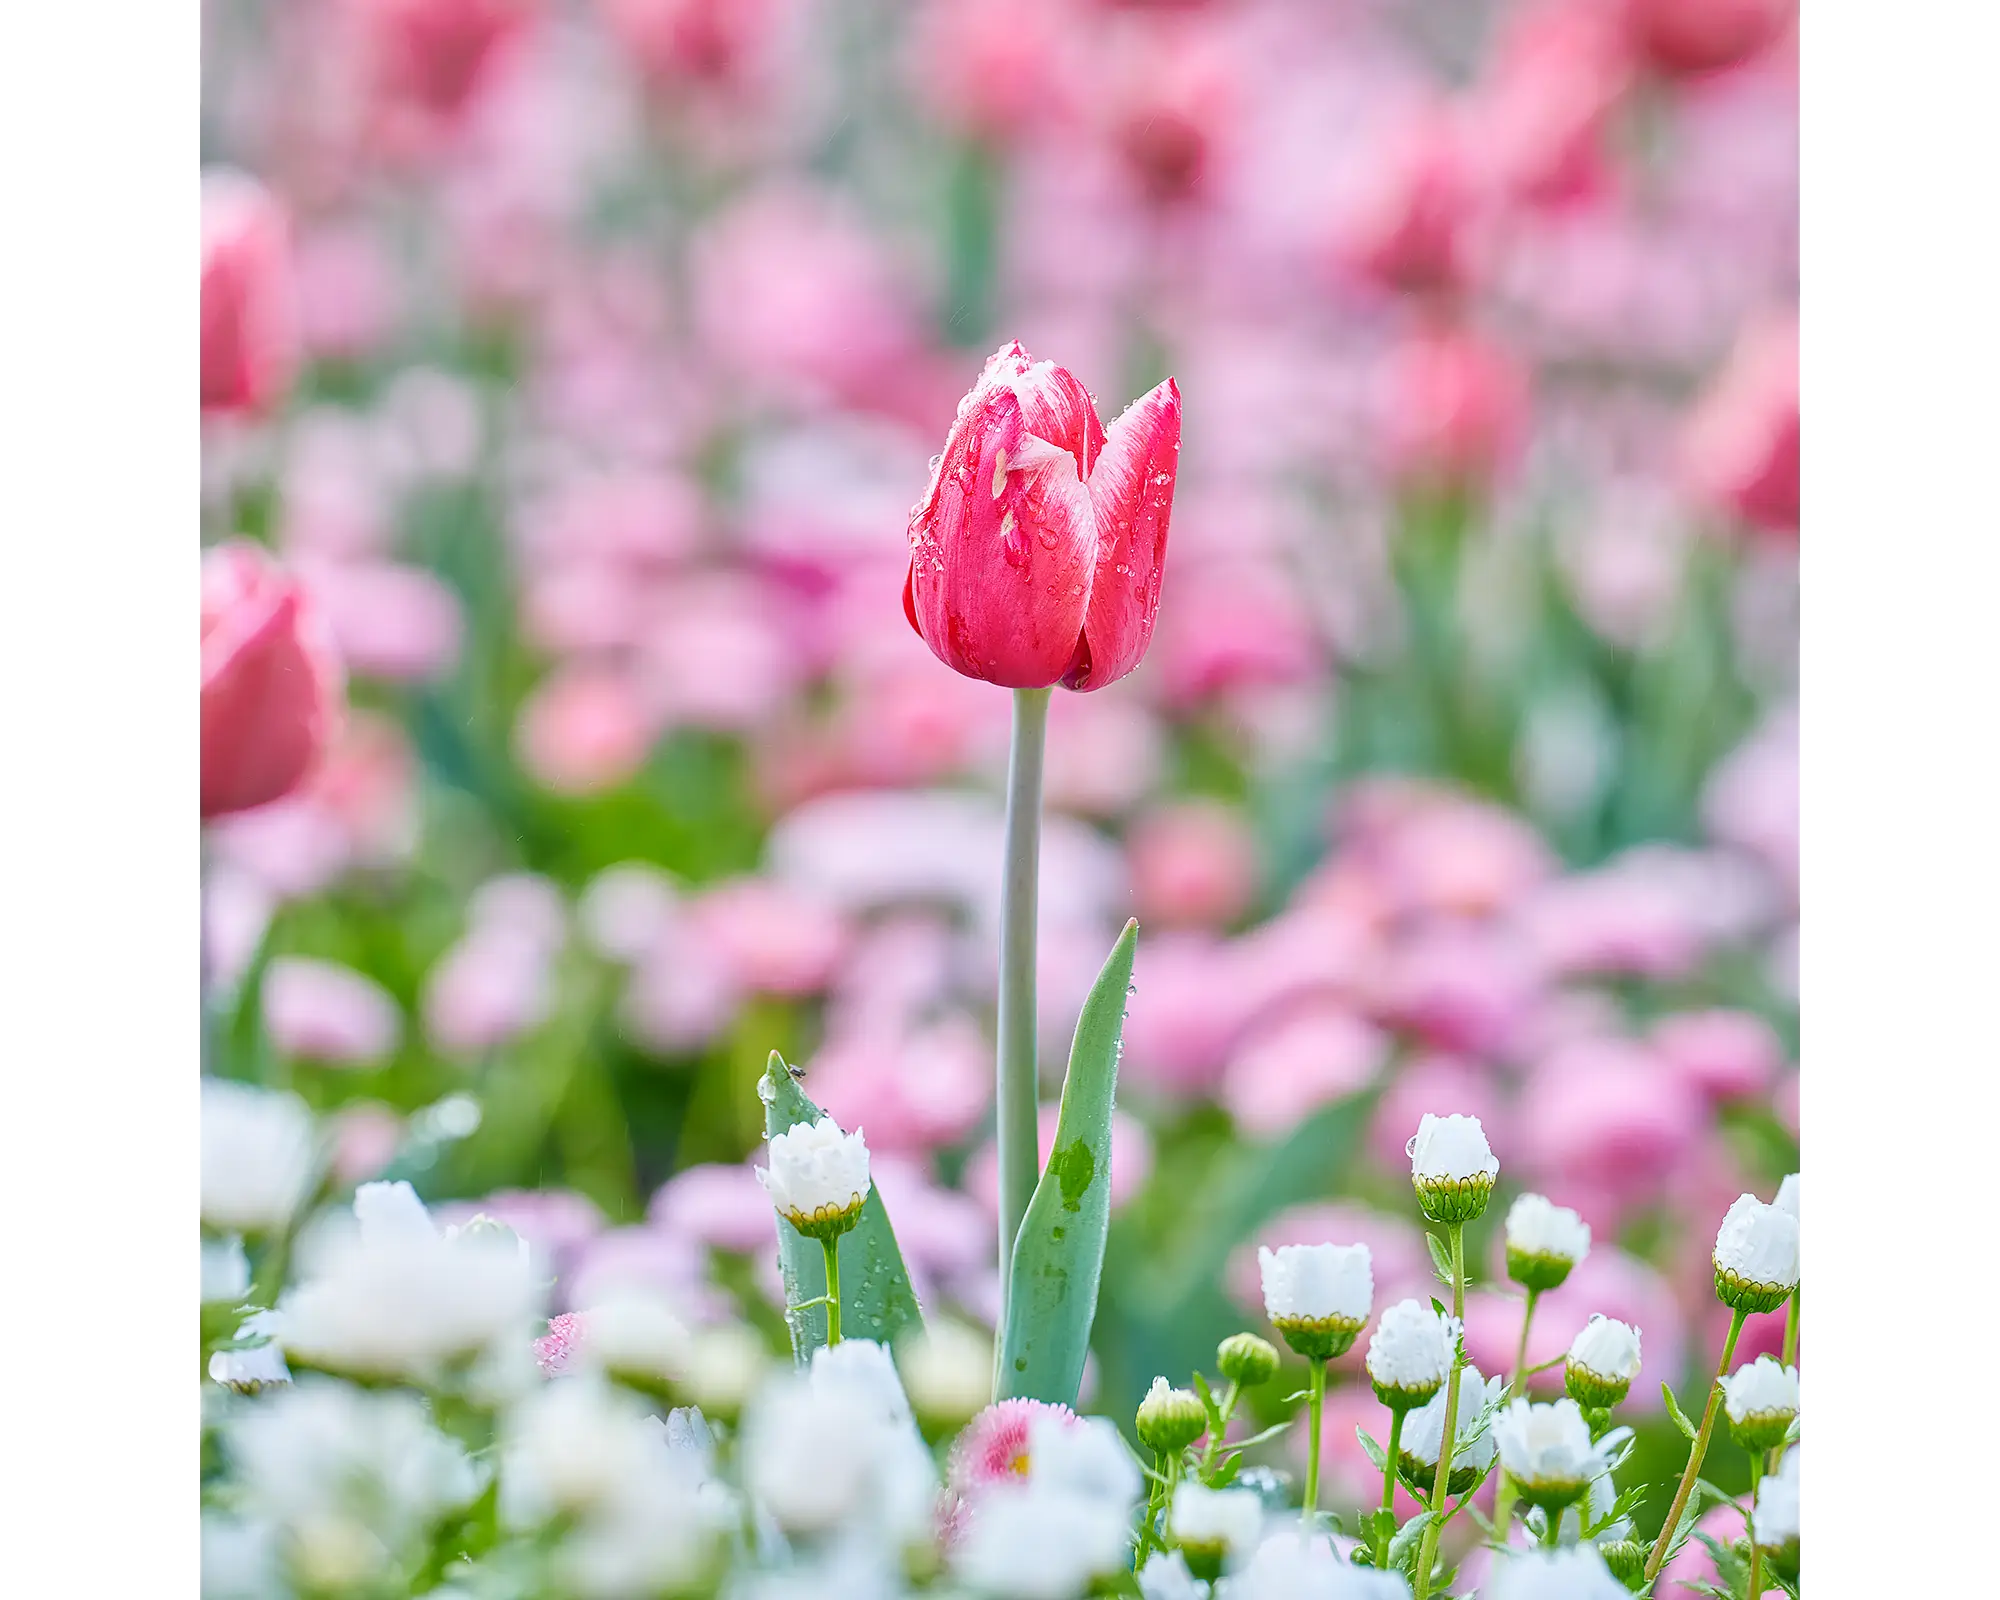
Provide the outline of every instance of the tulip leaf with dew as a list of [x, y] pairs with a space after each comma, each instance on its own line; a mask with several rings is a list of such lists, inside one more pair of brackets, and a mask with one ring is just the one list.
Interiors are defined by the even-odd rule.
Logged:
[[1111, 1123], [1124, 1019], [1136, 949], [1137, 923], [1128, 921], [1084, 1003], [1073, 1040], [1050, 1157], [1030, 1201], [1012, 1256], [1005, 1325], [996, 1357], [995, 1399], [1028, 1398], [1074, 1406], [1090, 1341], [1110, 1222]]
[[[871, 1185], [857, 1223], [839, 1242], [844, 1337], [876, 1341], [885, 1345], [922, 1328], [922, 1314], [879, 1191]], [[828, 1342], [825, 1259], [822, 1244], [782, 1221], [777, 1228], [780, 1265], [788, 1309], [787, 1316], [795, 1358], [803, 1363]], [[773, 1051], [758, 1090], [766, 1108], [766, 1137], [778, 1135], [797, 1125], [817, 1123], [825, 1114], [798, 1087], [783, 1059]]]

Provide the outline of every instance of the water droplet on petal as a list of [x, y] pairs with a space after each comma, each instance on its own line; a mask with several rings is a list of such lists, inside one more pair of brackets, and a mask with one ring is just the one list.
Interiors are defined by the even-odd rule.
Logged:
[[1056, 534], [1052, 529], [1044, 528], [1038, 534], [1039, 541], [1046, 550], [1054, 550], [1059, 542]]

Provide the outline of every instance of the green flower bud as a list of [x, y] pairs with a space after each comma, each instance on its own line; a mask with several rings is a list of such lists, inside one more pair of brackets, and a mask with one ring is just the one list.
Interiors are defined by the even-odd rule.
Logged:
[[1507, 1272], [1510, 1279], [1525, 1288], [1538, 1292], [1546, 1292], [1560, 1286], [1568, 1277], [1575, 1263], [1565, 1257], [1519, 1250], [1510, 1246], [1506, 1253]]
[[1317, 1318], [1273, 1317], [1273, 1325], [1294, 1352], [1309, 1359], [1331, 1360], [1347, 1353], [1366, 1324], [1366, 1318], [1352, 1319], [1336, 1314]]
[[1135, 1428], [1141, 1441], [1149, 1449], [1160, 1454], [1175, 1455], [1194, 1443], [1206, 1430], [1208, 1423], [1207, 1413], [1198, 1397], [1190, 1391], [1170, 1387], [1164, 1377], [1156, 1377], [1150, 1390], [1138, 1409]]
[[1230, 1336], [1219, 1345], [1217, 1355], [1218, 1368], [1224, 1378], [1246, 1388], [1266, 1383], [1277, 1373], [1281, 1358], [1276, 1347], [1256, 1334], [1246, 1331]]
[[1627, 1539], [1602, 1543], [1597, 1546], [1599, 1554], [1614, 1577], [1630, 1587], [1634, 1579], [1642, 1576], [1647, 1551], [1646, 1547], [1634, 1540]]

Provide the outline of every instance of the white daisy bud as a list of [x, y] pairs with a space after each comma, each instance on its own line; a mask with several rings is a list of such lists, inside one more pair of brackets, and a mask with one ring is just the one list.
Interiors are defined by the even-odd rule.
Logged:
[[1717, 1234], [1713, 1254], [1716, 1293], [1725, 1305], [1746, 1313], [1768, 1312], [1782, 1304], [1799, 1282], [1799, 1219], [1790, 1212], [1743, 1193], [1730, 1207]]
[[1565, 1385], [1568, 1394], [1585, 1408], [1608, 1409], [1624, 1401], [1641, 1368], [1640, 1331], [1626, 1323], [1594, 1313], [1572, 1342], [1566, 1358]]
[[1242, 1563], [1259, 1545], [1265, 1520], [1262, 1503], [1256, 1492], [1245, 1489], [1213, 1490], [1197, 1482], [1184, 1482], [1176, 1488], [1169, 1511], [1168, 1524], [1171, 1538], [1180, 1548], [1193, 1575], [1212, 1581], [1226, 1568]]
[[1435, 1223], [1458, 1224], [1475, 1219], [1484, 1212], [1500, 1168], [1477, 1117], [1457, 1114], [1441, 1117], [1426, 1112], [1406, 1148], [1412, 1162], [1412, 1181], [1426, 1215]]
[[1577, 1402], [1566, 1397], [1551, 1404], [1535, 1404], [1523, 1398], [1514, 1400], [1499, 1416], [1493, 1428], [1500, 1464], [1514, 1481], [1523, 1500], [1553, 1513], [1581, 1498], [1604, 1465]]
[[1767, 1353], [1721, 1379], [1724, 1404], [1734, 1437], [1749, 1451], [1768, 1450], [1782, 1444], [1799, 1411], [1799, 1377], [1796, 1367], [1785, 1366]]
[[1454, 1360], [1460, 1327], [1454, 1318], [1440, 1315], [1424, 1302], [1410, 1297], [1384, 1310], [1369, 1344], [1365, 1364], [1377, 1397], [1392, 1410], [1407, 1410], [1424, 1404], [1439, 1392]]
[[986, 1407], [990, 1399], [993, 1358], [992, 1340], [964, 1323], [946, 1318], [932, 1318], [923, 1325], [922, 1331], [898, 1346], [902, 1375], [910, 1403], [928, 1435], [935, 1437], [953, 1435]]
[[831, 1117], [823, 1117], [817, 1124], [800, 1124], [769, 1139], [769, 1165], [757, 1173], [776, 1210], [802, 1234], [819, 1239], [835, 1238], [855, 1225], [871, 1185], [868, 1152], [861, 1129], [845, 1134]]
[[1515, 1552], [1497, 1566], [1491, 1583], [1481, 1592], [1491, 1600], [1629, 1600], [1629, 1591], [1613, 1574], [1594, 1545], [1577, 1545], [1554, 1550], [1527, 1550]]
[[300, 1097], [204, 1077], [201, 1092], [201, 1221], [211, 1230], [226, 1233], [270, 1233], [282, 1230], [314, 1189], [322, 1164], [311, 1112]]
[[583, 1351], [586, 1360], [617, 1380], [656, 1398], [676, 1396], [692, 1359], [692, 1334], [669, 1300], [657, 1291], [635, 1284], [620, 1284], [604, 1299], [588, 1307], [583, 1314]]
[[246, 1349], [216, 1351], [211, 1355], [208, 1371], [211, 1379], [238, 1394], [254, 1395], [269, 1387], [291, 1383], [291, 1375], [279, 1346], [273, 1342]]
[[[1457, 1496], [1469, 1492], [1495, 1461], [1496, 1445], [1492, 1428], [1480, 1429], [1481, 1414], [1504, 1398], [1509, 1382], [1503, 1373], [1486, 1379], [1470, 1364], [1459, 1371], [1458, 1402], [1452, 1472], [1446, 1493]], [[1428, 1493], [1434, 1482], [1443, 1436], [1447, 1395], [1441, 1390], [1423, 1406], [1411, 1412], [1404, 1424], [1398, 1463], [1403, 1476]]]
[[1207, 1413], [1200, 1400], [1192, 1391], [1171, 1387], [1164, 1376], [1156, 1376], [1149, 1391], [1138, 1408], [1135, 1424], [1137, 1434], [1142, 1444], [1158, 1454], [1176, 1455], [1200, 1438], [1207, 1426]]
[[1752, 1535], [1757, 1545], [1766, 1550], [1789, 1555], [1791, 1571], [1796, 1572], [1797, 1548], [1800, 1531], [1800, 1452], [1795, 1444], [1784, 1456], [1778, 1472], [1764, 1478], [1759, 1485], [1751, 1522]]
[[1259, 1263], [1267, 1315], [1292, 1349], [1302, 1356], [1326, 1360], [1346, 1353], [1366, 1323], [1373, 1303], [1372, 1258], [1367, 1246], [1324, 1244], [1259, 1248]]
[[1590, 1228], [1573, 1209], [1556, 1206], [1541, 1194], [1527, 1193], [1518, 1197], [1510, 1208], [1506, 1220], [1507, 1271], [1510, 1279], [1533, 1291], [1542, 1292], [1558, 1287], [1588, 1254], [1591, 1238]]
[[751, 1328], [737, 1321], [696, 1329], [691, 1337], [681, 1391], [707, 1418], [731, 1423], [738, 1417], [770, 1364], [770, 1354], [763, 1340]]
[[1792, 1172], [1783, 1179], [1773, 1204], [1796, 1218], [1800, 1217], [1799, 1198], [1800, 1175]]

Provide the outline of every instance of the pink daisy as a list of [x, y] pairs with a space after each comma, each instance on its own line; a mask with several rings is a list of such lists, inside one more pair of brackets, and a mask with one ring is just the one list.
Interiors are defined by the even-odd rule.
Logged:
[[571, 1312], [558, 1315], [549, 1321], [547, 1334], [535, 1340], [533, 1348], [538, 1366], [545, 1377], [554, 1377], [567, 1373], [577, 1349], [584, 1337], [584, 1328], [580, 1314]]
[[971, 1495], [992, 1484], [1025, 1477], [1030, 1473], [1029, 1438], [1032, 1422], [1039, 1416], [1056, 1417], [1073, 1426], [1079, 1419], [1067, 1406], [1028, 1399], [1010, 1399], [987, 1407], [968, 1424], [953, 1445], [948, 1466], [948, 1484], [960, 1495]]

